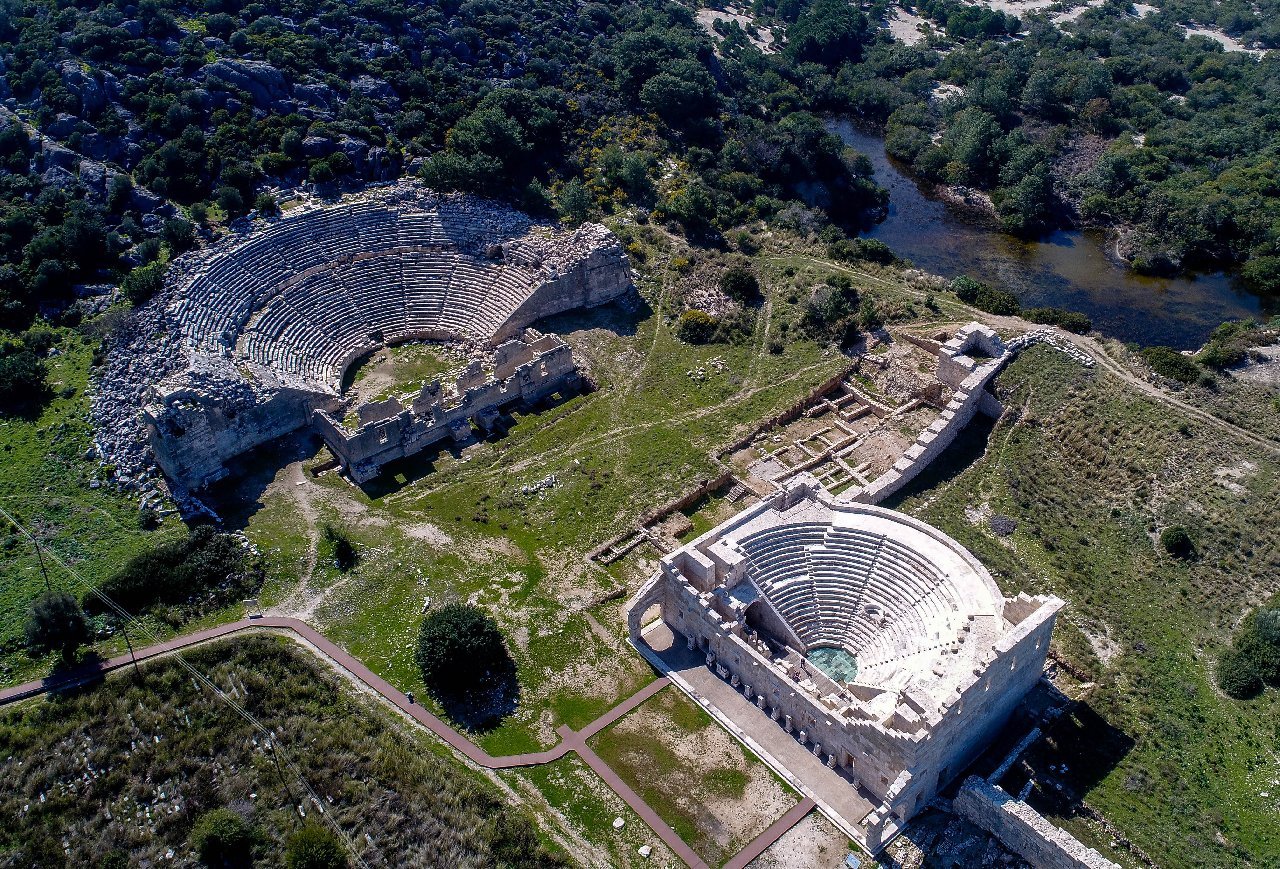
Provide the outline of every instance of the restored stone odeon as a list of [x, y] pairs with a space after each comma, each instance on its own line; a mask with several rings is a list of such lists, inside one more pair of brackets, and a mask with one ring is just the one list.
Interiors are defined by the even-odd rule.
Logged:
[[647, 643], [645, 617], [655, 607], [679, 644], [705, 657], [705, 664], [755, 706], [749, 718], [727, 722], [746, 732], [771, 720], [859, 791], [871, 808], [863, 817], [843, 818], [844, 828], [874, 851], [979, 754], [1041, 675], [1060, 601], [1053, 597], [1004, 597], [986, 569], [961, 545], [931, 526], [894, 511], [833, 497], [812, 478], [803, 474], [772, 496], [661, 559], [659, 570], [631, 603], [628, 620], [633, 642], [653, 660]]
[[[590, 223], [570, 232], [532, 223], [527, 216], [495, 204], [457, 195], [440, 195], [413, 183], [387, 186], [338, 203], [305, 208], [175, 262], [164, 294], [150, 305], [160, 312], [151, 384], [142, 398], [142, 416], [155, 458], [171, 482], [196, 490], [224, 476], [228, 459], [313, 422], [353, 477], [367, 480], [386, 461], [408, 455], [447, 436], [461, 437], [511, 403], [535, 401], [578, 383], [570, 349], [554, 337], [524, 339], [524, 329], [539, 318], [610, 301], [631, 287], [630, 269], [619, 242], [602, 226]], [[439, 340], [499, 348], [487, 367], [475, 361], [453, 385], [426, 384], [409, 410], [394, 400], [359, 410], [360, 427], [350, 431], [341, 424], [343, 376], [350, 365], [380, 347], [411, 340]]]

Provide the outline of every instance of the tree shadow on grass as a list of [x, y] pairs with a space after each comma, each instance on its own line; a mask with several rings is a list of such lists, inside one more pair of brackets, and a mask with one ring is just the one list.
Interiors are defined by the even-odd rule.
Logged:
[[508, 658], [498, 673], [490, 673], [482, 680], [460, 692], [432, 692], [432, 697], [451, 721], [471, 733], [484, 734], [496, 729], [518, 708], [521, 692], [514, 661]]

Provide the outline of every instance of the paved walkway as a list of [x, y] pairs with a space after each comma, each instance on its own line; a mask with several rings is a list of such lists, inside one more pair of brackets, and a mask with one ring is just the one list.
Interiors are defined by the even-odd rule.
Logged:
[[[589, 747], [586, 741], [651, 698], [670, 683], [666, 676], [660, 677], [577, 732], [565, 726], [556, 729], [562, 740], [553, 748], [540, 752], [494, 757], [431, 712], [408, 700], [407, 696], [305, 622], [293, 618], [268, 616], [241, 620], [189, 634], [136, 651], [136, 656], [124, 655], [0, 691], [0, 706], [49, 692], [95, 681], [110, 672], [126, 668], [134, 661], [144, 662], [241, 632], [267, 629], [289, 631], [314, 649], [334, 668], [344, 670], [399, 710], [427, 728], [475, 764], [490, 769], [506, 769], [549, 763], [575, 751], [691, 869], [709, 869], [708, 864], [693, 851], [666, 822]], [[731, 860], [727, 867], [742, 869], [815, 807], [806, 797]]]

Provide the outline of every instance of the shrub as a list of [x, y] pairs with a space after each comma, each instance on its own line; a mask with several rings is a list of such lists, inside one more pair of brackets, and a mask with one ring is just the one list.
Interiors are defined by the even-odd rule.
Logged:
[[18, 345], [0, 347], [0, 410], [9, 411], [37, 404], [48, 394], [46, 365], [33, 352]]
[[1218, 660], [1218, 681], [1221, 688], [1232, 697], [1244, 699], [1259, 693], [1265, 685], [1280, 686], [1280, 609], [1258, 609], [1246, 619], [1232, 645]]
[[1177, 558], [1184, 559], [1192, 557], [1195, 553], [1195, 546], [1188, 532], [1180, 526], [1169, 526], [1160, 533], [1160, 542], [1163, 548], [1171, 555]]
[[288, 869], [345, 869], [348, 865], [346, 850], [338, 836], [330, 829], [315, 823], [309, 823], [290, 836], [286, 843], [285, 862]]
[[1058, 326], [1064, 330], [1079, 334], [1087, 334], [1092, 328], [1092, 323], [1089, 317], [1082, 313], [1053, 307], [1034, 307], [1024, 311], [1023, 316], [1031, 322]]
[[231, 809], [219, 808], [205, 813], [194, 825], [191, 836], [191, 843], [201, 863], [210, 869], [229, 869], [233, 867], [249, 867], [252, 863], [251, 851], [257, 836], [252, 826], [240, 815]]
[[1227, 368], [1244, 361], [1248, 350], [1252, 347], [1266, 342], [1263, 333], [1252, 320], [1225, 323], [1216, 328], [1211, 335], [1209, 340], [1195, 358], [1200, 364], [1217, 369]]
[[1230, 648], [1222, 654], [1218, 662], [1217, 673], [1218, 684], [1225, 693], [1236, 699], [1248, 699], [1261, 691], [1264, 683], [1247, 658], [1234, 648]]
[[157, 261], [136, 268], [127, 274], [121, 284], [121, 291], [125, 298], [134, 306], [138, 306], [146, 302], [163, 288], [168, 265]]
[[681, 314], [676, 325], [676, 335], [682, 341], [689, 344], [704, 344], [709, 342], [714, 338], [718, 321], [708, 313], [698, 310], [688, 310]]
[[415, 650], [415, 660], [429, 689], [438, 696], [454, 697], [468, 693], [473, 688], [481, 689], [514, 670], [514, 664], [495, 621], [478, 607], [463, 603], [451, 603], [430, 612], [422, 621]]
[[1011, 293], [993, 288], [986, 284], [965, 276], [960, 276], [952, 281], [951, 288], [959, 300], [986, 312], [997, 315], [1018, 315], [1022, 307], [1016, 297]]
[[89, 626], [83, 610], [75, 598], [64, 592], [45, 592], [31, 604], [24, 630], [27, 645], [40, 653], [58, 652], [65, 661], [72, 658], [79, 647], [90, 639]]
[[1189, 357], [1172, 348], [1165, 346], [1153, 346], [1141, 350], [1140, 355], [1156, 374], [1176, 381], [1189, 384], [1197, 381], [1201, 373], [1200, 367]]
[[857, 239], [838, 239], [828, 244], [827, 253], [831, 258], [847, 262], [855, 262], [859, 261], [872, 262], [884, 265], [891, 265], [899, 260], [890, 247], [877, 239]]
[[264, 216], [274, 216], [280, 214], [280, 207], [275, 197], [266, 191], [257, 195], [254, 201], [254, 209], [260, 214]]
[[760, 297], [760, 286], [756, 275], [747, 267], [741, 264], [732, 266], [722, 274], [719, 283], [721, 291], [729, 297], [741, 303], [746, 303]]

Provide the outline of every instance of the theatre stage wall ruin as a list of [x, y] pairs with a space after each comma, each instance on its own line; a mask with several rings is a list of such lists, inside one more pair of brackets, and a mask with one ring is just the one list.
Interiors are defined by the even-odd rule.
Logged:
[[[448, 434], [459, 437], [465, 420], [483, 422], [514, 401], [532, 402], [579, 383], [571, 352], [559, 341], [524, 332], [537, 319], [614, 300], [633, 286], [628, 261], [617, 239], [602, 225], [588, 223], [570, 232], [539, 224], [501, 205], [461, 195], [442, 195], [405, 181], [336, 202], [305, 206], [263, 226], [246, 227], [218, 244], [180, 258], [172, 265], [164, 292], [137, 312], [133, 324], [116, 339], [93, 401], [100, 453], [127, 479], [144, 480], [155, 475], [154, 461], [175, 490], [197, 490], [225, 476], [230, 458], [313, 423], [356, 479], [368, 479], [384, 461], [410, 454]], [[350, 365], [382, 346], [413, 340], [460, 342], [474, 350], [497, 347], [492, 376], [476, 363], [453, 385], [427, 384], [407, 408], [384, 403], [358, 412], [360, 424], [353, 432], [338, 422], [344, 410], [343, 378]]]

